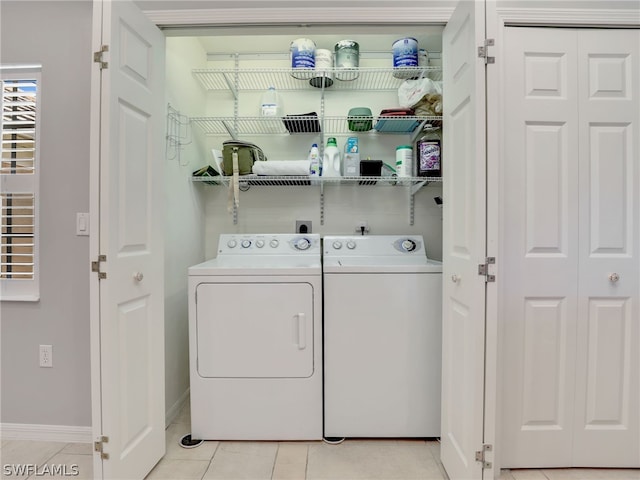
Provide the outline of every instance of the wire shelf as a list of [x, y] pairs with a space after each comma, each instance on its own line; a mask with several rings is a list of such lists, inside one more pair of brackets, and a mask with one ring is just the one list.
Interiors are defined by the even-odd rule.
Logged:
[[245, 136], [304, 134], [316, 134], [322, 132], [326, 134], [372, 134], [409, 134], [429, 124], [440, 127], [442, 120], [442, 116], [419, 116], [385, 117], [379, 125], [380, 117], [372, 116], [372, 129], [364, 131], [354, 131], [349, 129], [348, 116], [327, 116], [320, 119], [302, 115], [298, 116], [290, 115], [286, 117], [195, 117], [191, 118], [192, 124], [197, 125], [207, 136], [230, 136], [234, 138]]
[[[420, 187], [427, 183], [434, 182], [442, 182], [442, 177], [407, 177], [385, 176], [369, 176], [335, 177], [285, 176], [271, 176], [243, 175], [238, 178], [241, 186], [295, 186], [318, 185], [350, 185], [373, 186], [399, 186]], [[193, 176], [191, 181], [204, 183], [212, 185], [221, 185], [228, 186], [233, 176]]]
[[336, 67], [317, 72], [311, 69], [274, 68], [270, 69], [259, 68], [251, 69], [196, 69], [191, 72], [206, 90], [257, 91], [265, 90], [270, 86], [275, 86], [279, 90], [323, 90], [327, 92], [338, 90], [355, 90], [364, 91], [397, 90], [401, 83], [406, 79], [427, 77], [437, 81], [442, 79], [441, 67], [366, 68], [348, 69], [341, 69]]

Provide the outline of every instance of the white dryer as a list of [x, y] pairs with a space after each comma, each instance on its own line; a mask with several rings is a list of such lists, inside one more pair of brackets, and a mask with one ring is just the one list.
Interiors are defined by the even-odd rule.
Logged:
[[320, 239], [318, 235], [223, 235], [219, 239], [217, 258], [189, 268], [189, 325], [191, 417], [192, 438], [206, 440], [313, 440], [322, 438], [322, 284]]
[[324, 323], [324, 364], [325, 374], [324, 405], [325, 411], [324, 434], [328, 440], [347, 437], [440, 437], [441, 372], [442, 264], [427, 258], [423, 238], [418, 235], [381, 235], [377, 236], [325, 236], [323, 253]]

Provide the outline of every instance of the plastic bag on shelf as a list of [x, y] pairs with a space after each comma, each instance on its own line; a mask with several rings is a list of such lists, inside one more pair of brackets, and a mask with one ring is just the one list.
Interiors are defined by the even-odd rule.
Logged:
[[434, 81], [428, 78], [415, 79], [405, 80], [398, 89], [398, 98], [400, 106], [407, 108], [413, 108], [416, 115], [423, 116], [438, 116], [442, 115], [442, 82], [438, 81]]

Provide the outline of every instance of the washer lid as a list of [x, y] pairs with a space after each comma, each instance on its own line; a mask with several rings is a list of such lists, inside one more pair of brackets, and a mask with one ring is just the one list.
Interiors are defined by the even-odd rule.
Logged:
[[422, 261], [418, 261], [414, 258], [404, 258], [395, 256], [391, 257], [350, 257], [325, 257], [323, 265], [323, 269], [324, 273], [442, 273], [442, 263], [440, 262], [426, 259], [426, 257], [421, 257]]

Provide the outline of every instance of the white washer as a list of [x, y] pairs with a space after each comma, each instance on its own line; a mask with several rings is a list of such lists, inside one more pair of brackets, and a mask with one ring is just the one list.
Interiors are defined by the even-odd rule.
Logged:
[[206, 440], [316, 440], [322, 438], [322, 286], [320, 238], [318, 234], [300, 235], [287, 234], [269, 235], [223, 235], [219, 239], [217, 258], [189, 268], [189, 321], [191, 420], [192, 438]]
[[324, 405], [325, 412], [324, 433], [326, 438], [361, 437], [440, 437], [442, 264], [427, 258], [423, 238], [418, 235], [381, 235], [377, 236], [325, 236], [323, 252], [324, 304], [324, 366], [325, 372]]

